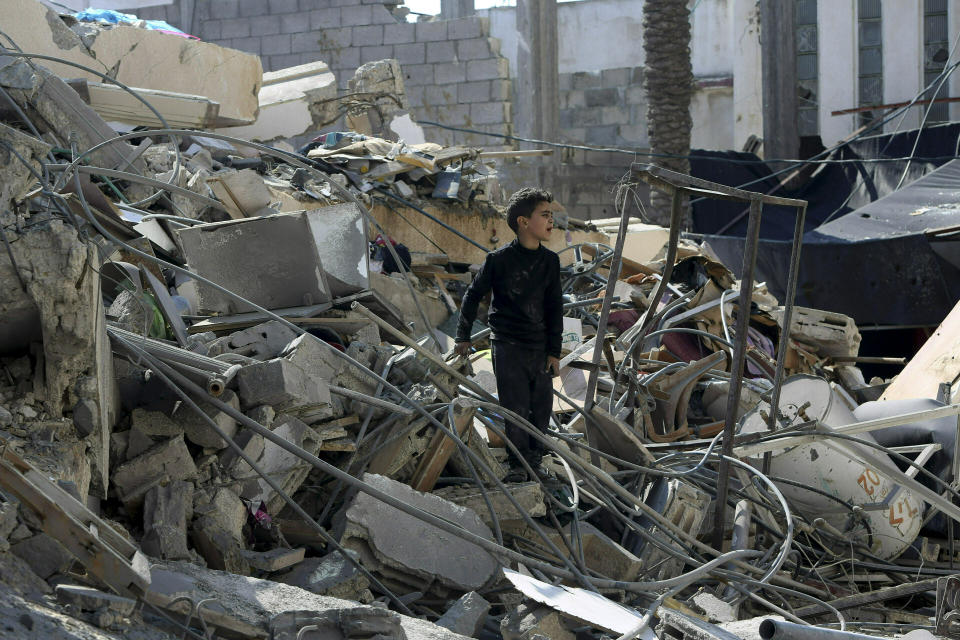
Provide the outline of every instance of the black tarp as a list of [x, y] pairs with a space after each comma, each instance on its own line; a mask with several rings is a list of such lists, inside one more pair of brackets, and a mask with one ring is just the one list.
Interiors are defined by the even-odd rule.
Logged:
[[[938, 325], [960, 297], [959, 243], [929, 240], [926, 232], [960, 224], [960, 162], [949, 160], [956, 155], [960, 123], [926, 128], [922, 133], [914, 156], [925, 160], [917, 162], [868, 162], [872, 158], [897, 158], [909, 156], [918, 132], [912, 131], [863, 139], [844, 147], [835, 156], [850, 162], [822, 166], [802, 188], [792, 192], [777, 190], [775, 194], [809, 201], [796, 303], [800, 305], [845, 313], [862, 325]], [[792, 209], [764, 206], [756, 278], [766, 281], [772, 293], [782, 299], [785, 294], [794, 221]], [[701, 199], [693, 204], [694, 231], [701, 234], [721, 259], [738, 274], [741, 268], [746, 216], [721, 236], [714, 234], [745, 210], [742, 204]], [[736, 186], [763, 177], [763, 181], [745, 188], [767, 193], [778, 180], [766, 165], [723, 163], [706, 159], [719, 154], [702, 152], [691, 164], [693, 176]], [[723, 156], [744, 161], [750, 155], [728, 153]], [[906, 167], [905, 188], [895, 189]]]

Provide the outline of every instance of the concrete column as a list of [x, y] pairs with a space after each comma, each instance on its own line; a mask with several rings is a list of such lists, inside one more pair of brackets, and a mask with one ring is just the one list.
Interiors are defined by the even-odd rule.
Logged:
[[[903, 2], [899, 0], [881, 0], [882, 30], [883, 99], [886, 104], [912, 100], [923, 88], [923, 2]], [[918, 127], [926, 106], [910, 108], [902, 121], [896, 120], [891, 122], [886, 129], [891, 130], [899, 124], [900, 130]]]
[[856, 119], [854, 115], [831, 116], [832, 111], [850, 108], [857, 105], [857, 45], [856, 0], [818, 0], [818, 35], [819, 117], [821, 137], [824, 145], [829, 148], [854, 131]]
[[741, 149], [751, 134], [761, 138], [764, 134], [763, 113], [762, 55], [760, 40], [760, 15], [756, 0], [734, 0], [733, 38], [734, 46], [734, 58], [733, 62], [734, 74], [733, 104], [734, 116], [734, 149]]
[[794, 0], [761, 0], [761, 33], [763, 96], [763, 153], [765, 158], [796, 158], [799, 150], [799, 137], [797, 119], [796, 39], [794, 25]]
[[441, 10], [440, 14], [441, 18], [450, 20], [467, 17], [474, 14], [475, 10], [474, 0], [441, 0]]
[[[514, 128], [519, 136], [547, 140], [556, 140], [559, 116], [557, 12], [556, 0], [518, 0], [516, 15], [518, 36], [517, 55], [517, 76], [514, 86]], [[555, 172], [548, 169], [544, 174], [543, 184], [547, 186]]]
[[[948, 41], [951, 47], [960, 33], [960, 0], [951, 0], [948, 4]], [[950, 77], [948, 83], [950, 88], [949, 95], [950, 97], [960, 96], [960, 73], [955, 72]], [[950, 107], [949, 112], [951, 120], [960, 120], [960, 103], [950, 103]], [[958, 58], [958, 52], [954, 51], [947, 64], [955, 63]]]

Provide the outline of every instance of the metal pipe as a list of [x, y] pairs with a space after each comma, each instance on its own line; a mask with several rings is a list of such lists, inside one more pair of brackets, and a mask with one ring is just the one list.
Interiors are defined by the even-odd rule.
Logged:
[[762, 640], [884, 640], [876, 636], [823, 628], [824, 627], [811, 626], [776, 620], [768, 618], [762, 621], [759, 628], [759, 634]]
[[237, 364], [233, 364], [186, 350], [166, 343], [162, 341], [148, 338], [115, 326], [107, 326], [107, 332], [115, 337], [132, 343], [163, 362], [185, 365], [196, 369], [222, 376], [224, 384], [229, 383], [241, 367]]
[[373, 406], [381, 408], [389, 411], [407, 416], [413, 415], [414, 410], [408, 407], [404, 407], [370, 395], [334, 385], [328, 385], [329, 392], [345, 397]]
[[715, 549], [721, 549], [724, 535], [730, 468], [727, 459], [733, 455], [733, 442], [744, 370], [753, 286], [762, 210], [762, 202], [759, 197], [754, 196], [750, 203], [750, 213], [742, 266], [740, 292], [738, 304], [737, 331], [733, 360], [731, 364], [731, 379], [728, 393], [726, 419], [723, 438], [723, 452], [718, 471], [717, 494], [712, 542]]

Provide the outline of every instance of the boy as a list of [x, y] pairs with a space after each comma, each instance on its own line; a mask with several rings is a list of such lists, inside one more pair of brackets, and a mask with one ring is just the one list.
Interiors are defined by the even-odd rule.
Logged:
[[[480, 301], [489, 291], [493, 291], [488, 323], [492, 330], [492, 355], [500, 405], [526, 418], [542, 432], [547, 429], [552, 411], [552, 377], [559, 375], [563, 308], [560, 280], [560, 266], [557, 254], [542, 246], [541, 242], [547, 241], [553, 228], [552, 195], [540, 189], [525, 188], [516, 192], [510, 200], [507, 211], [507, 223], [517, 236], [513, 242], [488, 254], [482, 267], [463, 297], [455, 348], [457, 354], [466, 355], [470, 349], [470, 333]], [[543, 446], [526, 432], [508, 421], [506, 434], [533, 469], [538, 469], [543, 453]]]

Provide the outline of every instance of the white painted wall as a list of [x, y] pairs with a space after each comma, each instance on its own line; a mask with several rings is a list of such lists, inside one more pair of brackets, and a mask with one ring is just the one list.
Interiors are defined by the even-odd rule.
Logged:
[[690, 110], [693, 123], [693, 127], [691, 131], [691, 148], [698, 149], [723, 150], [737, 148], [734, 138], [734, 130], [732, 126], [734, 115], [734, 107], [733, 90], [729, 87], [703, 89], [694, 93], [692, 97]]
[[853, 132], [856, 120], [853, 115], [832, 116], [830, 112], [857, 106], [857, 40], [856, 0], [818, 0], [818, 54], [819, 96], [820, 103], [819, 114], [820, 132], [824, 146], [830, 147]]
[[[643, 66], [645, 60], [642, 37], [642, 14], [643, 0], [578, 0], [558, 4], [558, 38], [559, 52], [558, 65], [560, 73], [593, 72], [614, 68]], [[711, 76], [728, 75], [733, 72], [732, 59], [733, 44], [730, 37], [733, 4], [735, 0], [691, 0], [691, 5], [696, 5], [692, 27], [691, 58], [694, 76]], [[501, 39], [501, 53], [511, 60], [511, 74], [514, 70], [518, 38], [516, 27], [515, 7], [497, 7], [477, 12], [490, 18], [491, 36]]]
[[[881, 0], [882, 29], [883, 99], [886, 104], [912, 100], [922, 90], [923, 70], [923, 2], [905, 2], [901, 0]], [[922, 109], [915, 107], [908, 110], [902, 118], [888, 123], [887, 130], [915, 128], [919, 126]]]
[[733, 144], [729, 148], [740, 149], [751, 135], [763, 136], [762, 67], [759, 6], [757, 0], [733, 0], [733, 73], [734, 77], [733, 98]]

